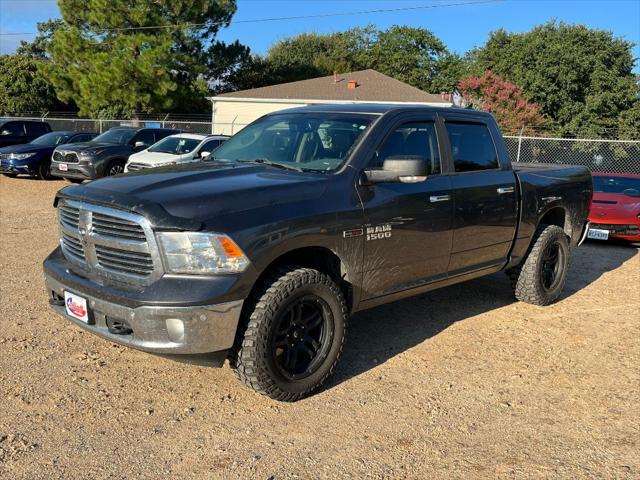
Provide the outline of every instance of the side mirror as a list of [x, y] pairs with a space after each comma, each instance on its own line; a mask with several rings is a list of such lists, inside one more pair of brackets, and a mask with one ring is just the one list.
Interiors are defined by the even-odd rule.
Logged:
[[427, 176], [427, 159], [421, 156], [408, 156], [390, 156], [384, 162], [381, 170], [365, 170], [366, 184], [387, 183], [418, 183], [426, 180]]
[[2, 130], [1, 132], [0, 130], [0, 135], [4, 136], [9, 135], [11, 135], [11, 132], [8, 130]]
[[199, 155], [199, 158], [205, 160], [203, 159], [207, 159], [210, 156], [211, 152], [207, 151], [201, 151]]
[[142, 141], [136, 141], [134, 144], [134, 148], [146, 147], [146, 144]]

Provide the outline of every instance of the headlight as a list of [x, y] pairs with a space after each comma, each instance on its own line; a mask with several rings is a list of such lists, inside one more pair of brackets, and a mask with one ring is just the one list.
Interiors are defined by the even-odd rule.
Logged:
[[18, 153], [20, 154], [14, 153], [10, 154], [10, 159], [19, 160], [23, 160], [27, 159], [36, 155], [36, 152], [31, 152], [29, 153]]
[[105, 149], [96, 149], [94, 150], [85, 150], [80, 152], [80, 156], [87, 157], [93, 156], [97, 156], [101, 154], [101, 153], [105, 151]]
[[238, 246], [227, 235], [196, 232], [159, 232], [157, 234], [167, 269], [172, 273], [197, 274], [238, 273], [244, 271], [249, 264], [249, 260]]
[[168, 162], [158, 163], [152, 166], [156, 167], [161, 167], [165, 166], [174, 165], [176, 164], [176, 161], [172, 161]]

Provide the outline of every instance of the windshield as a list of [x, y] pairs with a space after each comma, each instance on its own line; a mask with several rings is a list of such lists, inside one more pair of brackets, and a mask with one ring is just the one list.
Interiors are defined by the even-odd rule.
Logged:
[[61, 133], [53, 132], [41, 136], [30, 142], [31, 144], [45, 146], [55, 146], [63, 144], [69, 139], [71, 135]]
[[215, 161], [260, 161], [307, 171], [317, 171], [328, 172], [339, 169], [372, 121], [372, 116], [352, 114], [295, 114], [268, 115], [243, 129], [215, 150]]
[[189, 153], [195, 149], [199, 145], [202, 140], [169, 136], [151, 146], [148, 150], [150, 152], [158, 152], [179, 155]]
[[136, 130], [130, 129], [113, 128], [109, 130], [93, 139], [93, 142], [100, 143], [126, 144], [130, 142], [133, 137], [136, 133]]
[[623, 194], [634, 196], [640, 195], [640, 178], [595, 176], [593, 176], [594, 192], [600, 193]]

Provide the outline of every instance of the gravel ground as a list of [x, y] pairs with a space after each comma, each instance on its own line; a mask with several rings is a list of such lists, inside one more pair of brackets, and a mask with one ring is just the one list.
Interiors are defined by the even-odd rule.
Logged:
[[0, 183], [0, 383], [0, 478], [277, 478], [577, 478], [640, 478], [640, 256], [633, 246], [589, 243], [576, 251], [566, 292], [557, 304], [544, 308], [513, 302], [505, 275], [495, 275], [361, 313], [353, 317], [346, 352], [331, 384], [321, 393], [295, 404], [277, 403], [243, 388], [228, 368], [212, 369], [179, 364], [108, 343], [80, 330], [49, 310], [43, 287], [40, 263], [58, 242], [52, 198], [65, 182], [1, 178]]

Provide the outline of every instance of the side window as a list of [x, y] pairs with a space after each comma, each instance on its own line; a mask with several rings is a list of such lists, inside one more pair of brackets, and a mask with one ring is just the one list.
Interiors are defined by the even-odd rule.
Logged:
[[133, 141], [134, 145], [137, 142], [142, 142], [146, 146], [150, 146], [155, 143], [154, 134], [154, 132], [150, 130], [144, 130], [138, 133], [137, 133]]
[[393, 131], [378, 150], [377, 154], [370, 167], [377, 168], [382, 168], [384, 162], [387, 158], [395, 156], [420, 156], [424, 158], [428, 165], [428, 174], [432, 175], [441, 173], [441, 165], [435, 126], [433, 122], [413, 122], [403, 124]]
[[179, 131], [167, 130], [157, 130], [153, 132], [153, 133], [155, 137], [154, 141], [148, 144], [150, 145], [159, 141], [167, 136], [179, 133]]
[[451, 123], [447, 122], [446, 127], [451, 147], [452, 157], [454, 164], [455, 172], [461, 172], [499, 169], [499, 164], [494, 144], [487, 126], [482, 124], [460, 123]]
[[85, 142], [89, 140], [89, 135], [83, 134], [79, 134], [81, 135], [76, 135], [71, 138], [68, 142], [69, 143], [80, 143]]
[[31, 122], [26, 124], [26, 128], [28, 136], [40, 136], [44, 134], [50, 132], [46, 124], [41, 122]]
[[200, 151], [212, 152], [214, 150], [220, 145], [220, 141], [216, 139], [217, 140], [211, 140], [203, 144], [201, 148], [200, 147]]
[[24, 128], [24, 124], [17, 122], [9, 122], [5, 124], [0, 128], [0, 135], [25, 136]]

